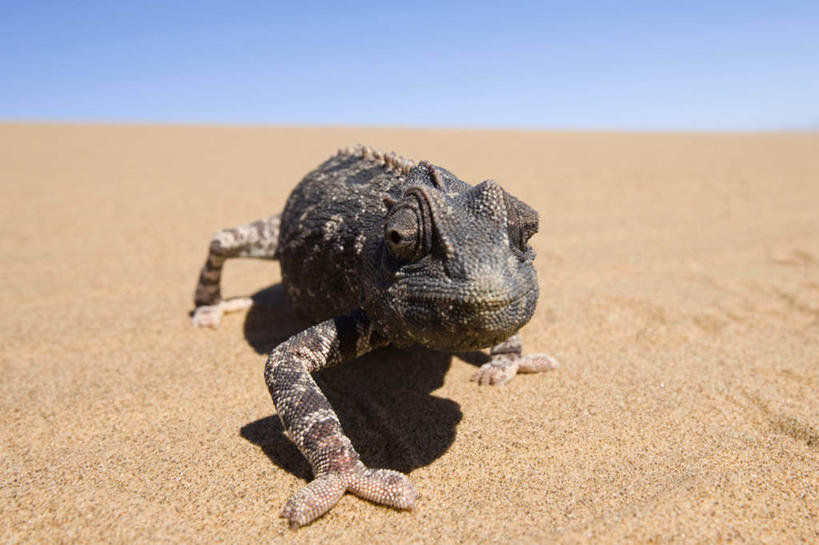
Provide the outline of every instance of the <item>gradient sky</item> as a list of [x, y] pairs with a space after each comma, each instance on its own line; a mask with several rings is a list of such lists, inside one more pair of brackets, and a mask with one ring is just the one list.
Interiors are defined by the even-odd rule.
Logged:
[[652, 130], [819, 130], [819, 0], [761, 2], [747, 0], [719, 2], [392, 2], [41, 2], [33, 1], [5, 2], [0, 10], [0, 120], [321, 125], [371, 125]]

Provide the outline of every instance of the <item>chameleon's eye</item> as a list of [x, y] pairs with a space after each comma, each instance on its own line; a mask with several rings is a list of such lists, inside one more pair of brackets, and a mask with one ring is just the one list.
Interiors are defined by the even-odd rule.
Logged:
[[392, 255], [403, 261], [413, 262], [424, 256], [423, 229], [423, 224], [420, 217], [420, 211], [417, 207], [409, 205], [398, 205], [391, 210], [385, 225], [385, 243]]
[[538, 228], [538, 215], [533, 209], [521, 201], [504, 192], [508, 220], [507, 227], [510, 246], [523, 252], [527, 250], [527, 243], [531, 236], [537, 232]]
[[516, 213], [512, 212], [511, 209], [509, 214], [510, 218], [507, 224], [507, 229], [510, 246], [525, 253], [526, 247], [527, 237], [525, 238], [519, 219]]

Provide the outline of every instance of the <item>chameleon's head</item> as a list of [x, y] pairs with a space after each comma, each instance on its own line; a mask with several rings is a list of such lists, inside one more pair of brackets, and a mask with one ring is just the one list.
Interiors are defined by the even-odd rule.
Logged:
[[442, 169], [423, 163], [411, 171], [401, 199], [388, 203], [389, 209], [383, 227], [383, 235], [373, 236], [364, 289], [364, 310], [392, 342], [406, 344], [415, 342], [441, 350], [470, 350], [494, 345], [508, 338], [530, 319], [534, 311], [538, 294], [537, 276], [533, 264], [534, 252], [528, 244], [529, 239], [538, 229], [538, 215], [533, 209], [509, 194], [493, 181], [486, 181], [474, 187], [464, 184]]

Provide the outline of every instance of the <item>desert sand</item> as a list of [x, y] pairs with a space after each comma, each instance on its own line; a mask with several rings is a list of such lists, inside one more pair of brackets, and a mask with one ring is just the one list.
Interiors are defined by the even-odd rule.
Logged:
[[[319, 128], [87, 126], [0, 124], [0, 254], [3, 295], [0, 299], [0, 453], [0, 540], [4, 543], [586, 543], [819, 543], [819, 134], [648, 134]], [[275, 261], [233, 260], [226, 265], [223, 294], [254, 294], [259, 303], [249, 311], [225, 316], [219, 330], [195, 330], [189, 322], [194, 285], [213, 232], [278, 212], [299, 179], [340, 147], [360, 143], [440, 164], [472, 183], [493, 178], [540, 211], [540, 233], [534, 237], [541, 294], [535, 317], [521, 332], [526, 352], [549, 352], [563, 363], [556, 372], [518, 376], [503, 387], [480, 387], [469, 380], [480, 357], [387, 349], [320, 375], [318, 379], [367, 464], [409, 472], [421, 495], [415, 512], [396, 512], [348, 495], [326, 516], [294, 533], [278, 515], [286, 499], [309, 479], [309, 466], [283, 436], [262, 376], [265, 351], [306, 324], [287, 306]]]

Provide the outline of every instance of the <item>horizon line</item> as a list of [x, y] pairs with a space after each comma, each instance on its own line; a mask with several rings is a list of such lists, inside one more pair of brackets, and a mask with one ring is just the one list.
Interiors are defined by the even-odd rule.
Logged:
[[727, 128], [723, 129], [709, 128], [659, 128], [653, 127], [633, 128], [577, 126], [521, 126], [489, 125], [433, 125], [411, 124], [349, 124], [331, 123], [327, 124], [311, 123], [294, 124], [290, 123], [255, 122], [240, 121], [142, 120], [127, 119], [115, 120], [23, 118], [0, 118], [0, 125], [80, 126], [95, 127], [146, 127], [189, 128], [204, 127], [219, 128], [254, 128], [357, 130], [456, 131], [473, 132], [534, 132], [589, 133], [678, 134], [750, 135], [761, 134], [819, 134], [819, 127], [795, 127], [744, 129]]

